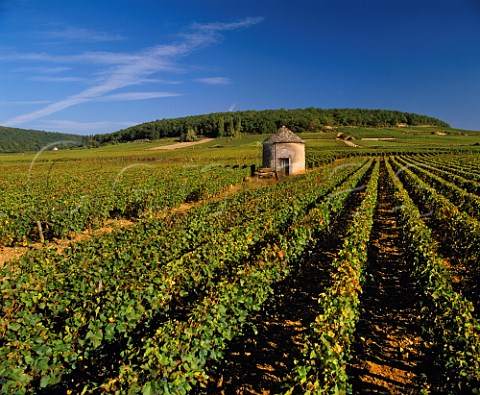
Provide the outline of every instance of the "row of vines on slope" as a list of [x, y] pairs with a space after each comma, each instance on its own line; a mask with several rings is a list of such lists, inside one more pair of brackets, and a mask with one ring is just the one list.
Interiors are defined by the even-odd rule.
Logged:
[[399, 171], [403, 170], [410, 167], [414, 169], [417, 175], [424, 181], [436, 189], [440, 193], [444, 195], [459, 207], [459, 209], [480, 220], [480, 197], [462, 188], [451, 182], [444, 179], [430, 171], [429, 171], [428, 167], [416, 165], [415, 163], [411, 163], [400, 157], [399, 156], [398, 161], [403, 167]]
[[349, 387], [346, 371], [346, 364], [351, 357], [350, 348], [359, 314], [358, 308], [359, 302], [359, 295], [363, 281], [363, 270], [367, 260], [367, 248], [373, 223], [373, 213], [377, 203], [377, 187], [379, 175], [379, 165], [377, 161], [371, 177], [367, 185], [365, 195], [352, 223], [348, 229], [339, 257], [333, 263], [333, 283], [330, 288], [320, 295], [318, 301], [322, 312], [311, 325], [310, 332], [305, 339], [304, 354], [304, 360], [297, 363], [294, 378], [297, 384], [286, 393], [290, 394], [297, 390], [297, 386], [306, 394], [315, 394], [346, 393]]
[[154, 214], [187, 202], [197, 201], [218, 194], [230, 186], [241, 183], [243, 178], [249, 174], [247, 169], [218, 166], [172, 168], [162, 169], [142, 162], [121, 168], [115, 167], [107, 168], [103, 177], [96, 176], [95, 172], [88, 170], [75, 172], [75, 164], [71, 164], [59, 174], [50, 175], [49, 168], [40, 170], [34, 174], [35, 180], [20, 181], [12, 178], [1, 194], [3, 205], [0, 210], [0, 245], [8, 246], [21, 244], [25, 246], [33, 242], [68, 237], [83, 230], [100, 228], [111, 218], [133, 219], [147, 218]]
[[[379, 159], [362, 158], [328, 166], [267, 187], [237, 193], [221, 200], [201, 203], [184, 212], [180, 211], [152, 219], [144, 218], [131, 227], [76, 243], [62, 251], [48, 248], [28, 254], [0, 269], [0, 303], [0, 392], [20, 394], [37, 393], [71, 393], [186, 394], [207, 383], [210, 369], [223, 361], [226, 348], [232, 339], [240, 335], [252, 316], [263, 307], [273, 291], [273, 285], [291, 274], [293, 269], [318, 241], [319, 236], [331, 230], [331, 222], [343, 209], [348, 196], [355, 191], [364, 195], [348, 228], [341, 250], [331, 269], [332, 285], [317, 297], [322, 310], [304, 338], [303, 356], [293, 373], [294, 380], [288, 393], [331, 394], [348, 392], [350, 387], [345, 368], [351, 356], [350, 348], [359, 314], [359, 296], [365, 274], [379, 179]], [[395, 190], [394, 198], [406, 257], [422, 292], [423, 330], [445, 381], [441, 391], [464, 393], [480, 392], [480, 326], [471, 302], [454, 288], [421, 210], [427, 210], [456, 252], [474, 266], [478, 261], [479, 222], [476, 195], [464, 189], [478, 182], [459, 168], [476, 168], [467, 160], [448, 171], [448, 159], [442, 158], [442, 166], [435, 166], [436, 155], [418, 157], [403, 156], [384, 159], [389, 179]]]
[[202, 385], [206, 380], [205, 364], [222, 360], [225, 347], [232, 338], [240, 334], [247, 318], [261, 307], [272, 291], [272, 284], [290, 273], [291, 267], [304, 252], [311, 242], [314, 233], [326, 228], [332, 215], [339, 212], [348, 196], [354, 189], [370, 167], [370, 162], [330, 195], [289, 226], [285, 234], [271, 234], [268, 242], [253, 259], [245, 261], [237, 269], [233, 276], [222, 278], [199, 304], [195, 305], [187, 320], [178, 322], [172, 321], [167, 322], [164, 327], [158, 329], [152, 338], [146, 339], [139, 358], [144, 364], [134, 363], [139, 357], [134, 351], [132, 363], [127, 365], [115, 384], [121, 383], [123, 390], [134, 394], [138, 389], [131, 383], [145, 383], [141, 390], [145, 394], [156, 393], [187, 393], [195, 384]]
[[[36, 254], [30, 254], [18, 263], [2, 270], [2, 330], [0, 376], [4, 378], [3, 389], [30, 392], [36, 387], [46, 387], [60, 382], [65, 373], [77, 371], [109, 344], [123, 337], [129, 342], [140, 326], [149, 326], [161, 317], [165, 320], [169, 319], [169, 309], [179, 300], [190, 298], [201, 300], [223, 278], [231, 278], [237, 271], [238, 265], [255, 257], [264, 247], [263, 242], [286, 229], [319, 198], [335, 189], [353, 171], [351, 166], [337, 171], [332, 167], [321, 172], [323, 182], [318, 184], [319, 173], [312, 173], [300, 179], [283, 183], [266, 199], [269, 203], [261, 216], [245, 209], [247, 218], [241, 216], [243, 204], [231, 204], [237, 211], [221, 205], [225, 209], [196, 217], [200, 224], [190, 221], [189, 225], [197, 226], [197, 232], [186, 232], [185, 226], [173, 227], [158, 238], [155, 232], [162, 235], [162, 226], [151, 225], [151, 221], [146, 221], [130, 230], [77, 244], [60, 254], [49, 250]], [[238, 218], [238, 224], [223, 235], [212, 229], [222, 229], [221, 220], [231, 222], [231, 217]], [[201, 237], [189, 244], [194, 233], [202, 233], [202, 228], [214, 237], [209, 241]], [[364, 166], [354, 174], [365, 172], [368, 167]], [[155, 250], [159, 247], [166, 249], [164, 254]], [[358, 176], [348, 178], [352, 183]], [[243, 198], [241, 194], [231, 200]], [[257, 197], [263, 201], [261, 192]], [[340, 193], [337, 200], [344, 196]]]
[[460, 294], [453, 290], [450, 276], [443, 266], [441, 257], [438, 253], [430, 231], [423, 221], [419, 210], [406, 191], [388, 161], [387, 168], [396, 188], [395, 197], [398, 204], [401, 224], [404, 237], [404, 246], [410, 261], [414, 265], [413, 270], [423, 289], [428, 302], [422, 308], [424, 323], [423, 327], [426, 335], [433, 345], [438, 366], [444, 371], [444, 380], [448, 390], [457, 393], [472, 393], [472, 391], [480, 391], [480, 344], [479, 321], [473, 317], [473, 305]]
[[440, 193], [434, 188], [427, 184], [412, 171], [413, 166], [406, 167], [401, 165], [393, 157], [390, 161], [398, 176], [411, 197], [422, 211], [423, 216], [427, 216], [434, 220], [433, 225], [442, 242], [447, 245], [449, 250], [453, 251], [456, 257], [461, 260], [470, 264], [472, 270], [477, 269], [480, 256], [480, 222], [465, 212], [459, 210], [457, 206]]

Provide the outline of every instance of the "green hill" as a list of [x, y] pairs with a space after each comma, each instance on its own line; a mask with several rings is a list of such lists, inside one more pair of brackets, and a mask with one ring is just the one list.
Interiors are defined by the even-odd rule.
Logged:
[[316, 133], [334, 130], [341, 131], [355, 138], [376, 137], [399, 137], [411, 132], [422, 134], [433, 133], [428, 127], [434, 127], [449, 135], [461, 133], [454, 130], [444, 121], [424, 115], [390, 110], [305, 108], [307, 109], [285, 109], [254, 111], [223, 112], [168, 119], [163, 119], [144, 123], [113, 133], [96, 135], [87, 137], [69, 134], [0, 127], [0, 153], [35, 151], [55, 143], [61, 148], [60, 141], [68, 141], [67, 147], [87, 145], [92, 147], [147, 139], [152, 140], [169, 137], [184, 137], [188, 133], [208, 137], [227, 137], [242, 134], [267, 134], [274, 133], [278, 127], [285, 125], [296, 133]]
[[163, 119], [138, 125], [110, 134], [96, 135], [89, 138], [89, 145], [98, 145], [147, 139], [153, 140], [166, 137], [180, 137], [190, 131], [194, 131], [198, 135], [209, 137], [215, 137], [232, 136], [240, 133], [269, 134], [275, 132], [279, 126], [285, 125], [295, 133], [323, 131], [327, 127], [394, 127], [399, 125], [408, 126], [426, 125], [440, 127], [450, 127], [447, 123], [432, 117], [410, 113], [388, 110], [348, 109], [331, 109], [308, 108], [289, 110], [285, 109], [253, 111], [224, 112], [170, 119]]
[[85, 137], [71, 134], [49, 132], [5, 127], [0, 126], [0, 153], [13, 153], [20, 152], [37, 151], [49, 145], [61, 147], [66, 146], [70, 147], [75, 146], [83, 146]]

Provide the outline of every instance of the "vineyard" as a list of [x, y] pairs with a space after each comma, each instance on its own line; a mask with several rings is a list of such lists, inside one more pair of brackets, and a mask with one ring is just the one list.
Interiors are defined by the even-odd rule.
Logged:
[[[480, 393], [480, 299], [478, 294], [480, 243], [480, 168], [477, 151], [428, 151], [353, 155], [309, 153], [310, 167], [306, 174], [275, 181], [250, 180], [249, 156], [221, 162], [175, 160], [161, 161], [145, 157], [65, 160], [7, 161], [0, 164], [4, 174], [0, 220], [0, 244], [4, 250], [17, 248], [22, 252], [0, 265], [0, 394], [342, 394], [346, 393], [451, 394]], [[115, 221], [128, 221], [128, 226], [115, 226]]]

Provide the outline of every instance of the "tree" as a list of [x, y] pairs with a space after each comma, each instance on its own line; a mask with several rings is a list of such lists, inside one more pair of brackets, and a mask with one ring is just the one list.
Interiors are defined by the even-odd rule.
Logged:
[[216, 137], [223, 136], [237, 136], [243, 133], [273, 133], [281, 126], [285, 125], [295, 132], [312, 131], [321, 131], [323, 126], [360, 126], [364, 127], [385, 126], [394, 126], [400, 123], [411, 125], [426, 124], [430, 125], [448, 127], [447, 123], [434, 118], [421, 115], [388, 110], [348, 109], [321, 109], [312, 107], [305, 109], [296, 109], [292, 110], [282, 109], [276, 110], [224, 112], [170, 119], [164, 119], [131, 127], [108, 135], [96, 135], [91, 138], [102, 145], [116, 140], [124, 142], [147, 137], [153, 140], [157, 135], [157, 131], [159, 137], [180, 137], [182, 141], [186, 141], [189, 128], [193, 131], [188, 136], [188, 140], [196, 139], [197, 135]]
[[153, 129], [148, 131], [147, 138], [149, 138], [151, 140], [156, 140], [160, 138], [160, 135], [158, 130]]
[[219, 137], [221, 137], [225, 136], [225, 122], [223, 117], [221, 117], [218, 119], [218, 123], [217, 128], [218, 128], [217, 135]]
[[321, 129], [321, 123], [319, 119], [317, 118], [312, 118], [308, 123], [307, 127], [308, 131], [315, 132], [320, 131]]
[[193, 128], [189, 128], [186, 133], [181, 136], [180, 140], [186, 142], [192, 142], [198, 140], [197, 134]]

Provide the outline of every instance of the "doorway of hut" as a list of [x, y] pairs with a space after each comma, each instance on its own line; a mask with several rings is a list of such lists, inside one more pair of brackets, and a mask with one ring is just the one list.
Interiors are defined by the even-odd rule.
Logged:
[[279, 158], [279, 172], [281, 175], [288, 176], [290, 173], [290, 158]]

